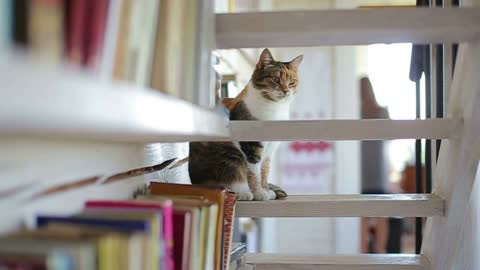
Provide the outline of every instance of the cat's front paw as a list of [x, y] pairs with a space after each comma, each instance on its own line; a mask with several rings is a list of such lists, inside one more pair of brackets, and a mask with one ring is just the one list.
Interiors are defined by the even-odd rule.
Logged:
[[278, 186], [274, 185], [270, 183], [268, 183], [266, 187], [266, 189], [271, 191], [274, 192], [275, 196], [275, 199], [279, 200], [280, 199], [284, 199], [288, 196], [286, 192], [281, 188]]
[[254, 196], [253, 200], [258, 201], [264, 201], [268, 200], [275, 199], [275, 193], [270, 190], [259, 190], [261, 191], [253, 192], [253, 196]]
[[252, 201], [254, 198], [254, 196], [252, 192], [246, 191], [248, 192], [237, 192], [236, 195], [238, 200], [241, 201]]

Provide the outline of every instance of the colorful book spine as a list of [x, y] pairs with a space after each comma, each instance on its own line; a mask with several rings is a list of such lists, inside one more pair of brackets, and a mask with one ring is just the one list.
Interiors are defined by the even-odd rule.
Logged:
[[224, 218], [224, 242], [223, 255], [224, 269], [228, 270], [230, 265], [230, 259], [232, 242], [233, 232], [233, 228], [235, 213], [235, 206], [237, 199], [236, 194], [228, 191], [225, 195]]
[[27, 29], [28, 33], [28, 46], [32, 51], [36, 55], [41, 57], [45, 60], [57, 63], [61, 61], [64, 55], [65, 44], [64, 39], [64, 0], [29, 0]]
[[130, 232], [135, 231], [143, 231], [147, 232], [150, 231], [150, 226], [148, 222], [139, 221], [135, 220], [113, 220], [92, 218], [76, 217], [45, 216], [37, 216], [37, 227], [43, 227], [53, 223], [61, 224], [82, 225], [86, 225], [95, 226], [101, 228], [109, 228], [114, 229], [120, 231]]
[[178, 184], [154, 182], [150, 182], [149, 191], [151, 195], [162, 195], [166, 196], [173, 195], [201, 196], [217, 204], [219, 209], [218, 214], [218, 221], [216, 230], [215, 249], [215, 269], [218, 270], [223, 269], [224, 262], [223, 253], [223, 230], [224, 212], [225, 196], [226, 190], [223, 188], [211, 188], [199, 186], [182, 184]]
[[16, 45], [23, 46], [27, 46], [28, 42], [28, 18], [29, 10], [28, 12], [29, 7], [28, 0], [11, 0], [12, 10], [13, 14], [12, 23], [12, 38]]
[[11, 16], [13, 12], [12, 8], [12, 4], [10, 1], [4, 0], [0, 2], [0, 47], [7, 47], [11, 45], [12, 41], [12, 33], [11, 35], [12, 27], [12, 20]]
[[66, 35], [66, 55], [69, 62], [76, 64], [81, 65], [85, 56], [84, 47], [84, 42], [86, 19], [86, 8], [87, 0], [67, 0], [66, 5], [67, 28]]
[[153, 202], [137, 201], [88, 201], [85, 205], [85, 210], [94, 209], [110, 210], [127, 209], [138, 211], [153, 211], [161, 214], [162, 228], [163, 249], [165, 250], [165, 255], [162, 259], [163, 265], [162, 269], [171, 270], [175, 269], [173, 257], [173, 210], [171, 201], [157, 201]]
[[193, 233], [193, 224], [192, 215], [189, 211], [181, 210], [175, 210], [173, 215], [174, 219], [174, 254], [173, 252], [176, 268], [174, 269], [183, 270], [189, 270], [189, 261], [191, 258], [190, 249], [191, 249]]
[[103, 43], [106, 27], [108, 13], [109, 1], [107, 0], [83, 0], [87, 2], [86, 12], [88, 17], [87, 22], [86, 28], [85, 45], [84, 49], [85, 53], [85, 59], [84, 59], [86, 67], [96, 68], [100, 60], [103, 47]]

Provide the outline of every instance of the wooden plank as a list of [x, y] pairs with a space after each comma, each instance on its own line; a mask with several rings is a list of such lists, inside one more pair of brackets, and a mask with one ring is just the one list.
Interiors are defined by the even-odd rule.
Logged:
[[401, 43], [405, 42], [420, 43], [438, 43], [468, 41], [480, 38], [480, 9], [476, 8], [385, 8], [381, 9], [329, 10], [250, 13], [217, 14], [216, 19], [217, 49], [235, 48], [288, 47], [337, 45], [354, 45], [384, 43]]
[[236, 211], [236, 217], [356, 217], [360, 216], [375, 217], [387, 217], [391, 216], [412, 217], [444, 216], [444, 200], [433, 194], [402, 194], [380, 195], [348, 195], [340, 194], [338, 195], [293, 195], [284, 200], [264, 201], [241, 201], [237, 202]]
[[455, 132], [459, 130], [461, 126], [461, 121], [454, 119], [430, 119], [426, 120], [330, 120], [286, 121], [232, 121], [230, 125], [233, 141], [303, 141], [326, 140], [332, 141], [341, 140], [382, 140], [405, 139], [418, 139], [422, 138], [433, 139], [446, 139], [455, 137]]
[[312, 255], [295, 255], [258, 253], [260, 254], [247, 254], [247, 263], [254, 265], [256, 270], [288, 270], [292, 269], [299, 270], [385, 270], [421, 270], [428, 269], [428, 262], [422, 255], [392, 254], [385, 255], [375, 254], [349, 255], [330, 255], [326, 256]]
[[129, 83], [104, 81], [82, 72], [65, 67], [54, 67], [30, 60], [19, 55], [6, 53], [0, 56], [0, 78], [3, 83], [0, 92], [0, 136], [29, 136], [54, 138], [124, 142], [145, 142], [207, 140], [211, 138], [228, 138], [229, 134], [226, 120], [214, 112], [173, 97], [165, 95], [156, 90], [135, 86]]

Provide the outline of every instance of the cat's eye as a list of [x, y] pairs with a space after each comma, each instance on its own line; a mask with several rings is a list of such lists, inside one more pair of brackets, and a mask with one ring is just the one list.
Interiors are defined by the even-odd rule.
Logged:
[[277, 77], [272, 77], [271, 79], [274, 83], [279, 84], [280, 83], [280, 79]]
[[296, 82], [297, 81], [291, 80], [293, 81], [290, 81], [289, 85], [290, 87], [294, 87]]

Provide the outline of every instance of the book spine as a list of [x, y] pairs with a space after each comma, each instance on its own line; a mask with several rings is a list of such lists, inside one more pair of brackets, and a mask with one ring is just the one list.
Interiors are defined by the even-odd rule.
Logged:
[[67, 17], [66, 46], [67, 58], [69, 62], [80, 65], [83, 63], [84, 55], [85, 24], [86, 22], [86, 6], [87, 0], [67, 0]]
[[63, 0], [30, 0], [29, 2], [27, 30], [28, 34], [28, 46], [36, 55], [40, 56], [46, 60], [56, 62], [60, 62], [64, 53], [64, 4]]
[[224, 270], [228, 270], [230, 265], [230, 258], [232, 242], [233, 227], [235, 212], [235, 205], [237, 199], [235, 193], [227, 192], [225, 196], [224, 219], [225, 223], [224, 224], [224, 237], [223, 264]]
[[12, 10], [13, 10], [12, 31], [12, 38], [15, 44], [22, 46], [27, 46], [28, 42], [28, 16], [29, 10], [28, 12], [29, 7], [28, 0], [11, 0]]
[[92, 17], [87, 21], [87, 26], [84, 46], [85, 54], [84, 64], [88, 67], [92, 68], [96, 68], [100, 60], [102, 50], [108, 12], [109, 2], [108, 0], [87, 0], [87, 14]]
[[11, 8], [11, 2], [9, 1], [3, 0], [5, 1], [0, 1], [0, 20], [1, 18], [0, 25], [0, 47], [6, 47], [10, 45], [12, 37], [11, 34], [11, 16], [13, 12]]
[[165, 269], [169, 270], [173, 270], [175, 269], [173, 249], [174, 248], [173, 229], [173, 207], [170, 203], [170, 205], [165, 206], [163, 210], [163, 232], [165, 244], [165, 252], [166, 256], [165, 260], [166, 266], [165, 264]]

